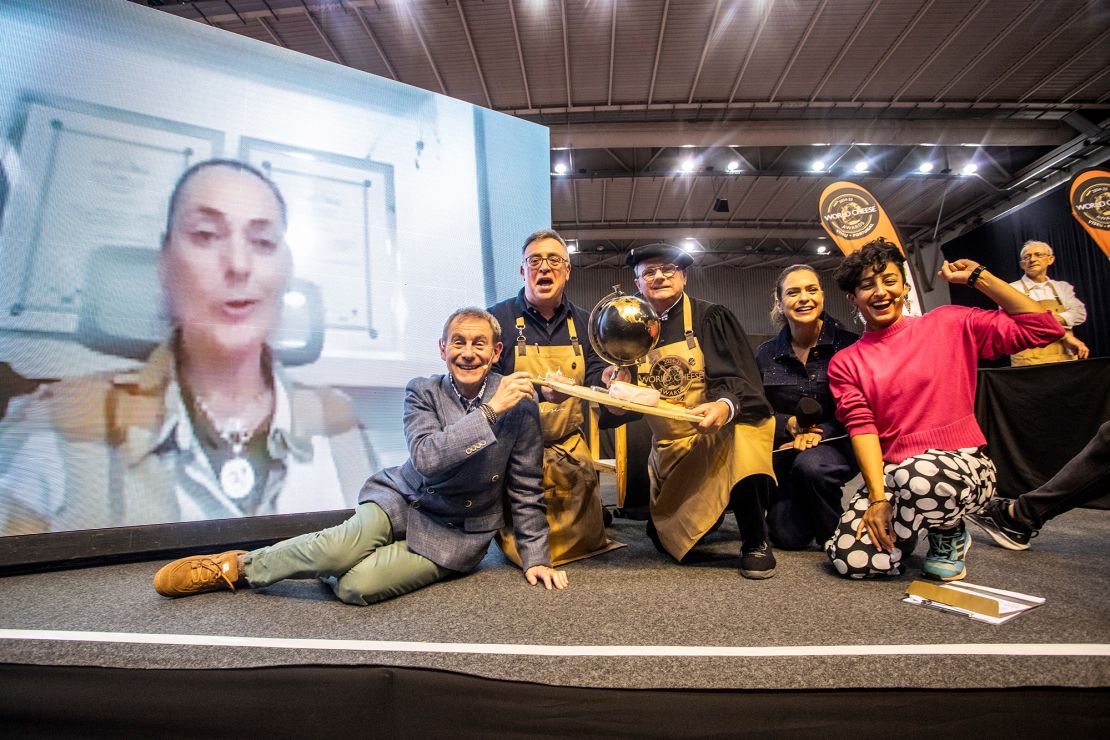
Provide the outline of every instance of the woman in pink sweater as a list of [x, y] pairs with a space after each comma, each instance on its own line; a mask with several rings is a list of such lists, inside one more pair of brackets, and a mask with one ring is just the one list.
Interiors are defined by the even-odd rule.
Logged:
[[994, 493], [995, 467], [984, 451], [985, 439], [973, 414], [978, 358], [993, 358], [1057, 340], [1064, 333], [1053, 315], [972, 260], [945, 261], [939, 274], [950, 283], [971, 285], [1003, 308], [993, 311], [947, 305], [920, 317], [902, 316], [909, 289], [904, 276], [904, 257], [896, 246], [880, 238], [844, 259], [834, 278], [863, 318], [866, 330], [859, 342], [835, 354], [828, 369], [830, 385], [837, 402], [837, 417], [846, 425], [865, 484], [851, 501], [825, 549], [838, 573], [852, 578], [903, 573], [903, 556], [911, 551], [921, 529], [928, 530], [929, 548], [923, 567], [926, 576], [947, 581], [963, 579], [970, 540], [963, 523], [964, 516], [982, 508]]

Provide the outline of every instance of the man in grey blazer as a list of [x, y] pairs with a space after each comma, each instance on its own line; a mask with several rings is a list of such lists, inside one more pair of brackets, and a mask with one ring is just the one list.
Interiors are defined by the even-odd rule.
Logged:
[[526, 580], [533, 585], [542, 582], [548, 590], [567, 587], [567, 573], [550, 567], [547, 524], [541, 484], [543, 446], [533, 388], [525, 372], [502, 376], [489, 371], [502, 350], [500, 325], [492, 315], [476, 307], [456, 310], [447, 321], [438, 347], [449, 373], [411, 380], [406, 389], [404, 427], [411, 458], [404, 465], [375, 473], [364, 485], [355, 514], [341, 525], [286, 540], [262, 549], [182, 558], [160, 568], [153, 581], [157, 593], [173, 597], [240, 586], [263, 587], [285, 578], [322, 578], [346, 604], [364, 605], [395, 597], [476, 567], [505, 518], [503, 504], [507, 502]]

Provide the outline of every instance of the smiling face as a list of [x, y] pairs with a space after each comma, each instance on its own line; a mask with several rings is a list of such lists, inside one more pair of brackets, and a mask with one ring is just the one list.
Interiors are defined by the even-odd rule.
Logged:
[[[684, 269], [676, 269], [673, 263], [664, 259], [646, 259], [635, 266], [636, 279], [635, 284], [642, 295], [657, 312], [662, 312], [670, 308], [681, 295], [686, 283], [686, 273]], [[673, 273], [669, 278], [663, 274], [673, 269]]]
[[[555, 306], [560, 303], [571, 271], [568, 250], [556, 239], [548, 237], [531, 242], [524, 250], [521, 271], [525, 284], [524, 288], [526, 300], [534, 306]], [[556, 258], [563, 263], [556, 267], [544, 259], [535, 267], [529, 265], [529, 259]]]
[[881, 269], [863, 276], [855, 290], [848, 295], [849, 302], [858, 309], [868, 330], [882, 329], [895, 323], [901, 318], [904, 304], [903, 299], [908, 289], [899, 266], [892, 262], [886, 262]]
[[502, 347], [501, 342], [494, 342], [492, 328], [489, 322], [481, 318], [464, 315], [460, 315], [449, 324], [444, 337], [439, 340], [440, 356], [445, 362], [459, 392], [470, 399], [477, 394], [493, 363], [499, 359]]
[[209, 358], [259, 352], [279, 319], [283, 293], [291, 272], [291, 258], [284, 240], [284, 225], [279, 204], [271, 188], [252, 174], [219, 165], [200, 170], [182, 186], [161, 254], [161, 276], [175, 323], [188, 350]]
[[818, 321], [823, 310], [824, 294], [817, 276], [813, 271], [800, 269], [789, 273], [783, 280], [779, 300], [786, 321], [792, 326], [812, 323]]

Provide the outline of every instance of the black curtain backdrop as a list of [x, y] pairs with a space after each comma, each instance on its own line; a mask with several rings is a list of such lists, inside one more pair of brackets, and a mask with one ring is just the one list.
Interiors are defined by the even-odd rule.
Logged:
[[[1110, 262], [1071, 214], [1066, 184], [1055, 189], [1037, 201], [1003, 218], [981, 226], [947, 243], [941, 249], [946, 259], [970, 258], [983, 264], [995, 274], [1009, 281], [1017, 280], [1022, 274], [1018, 261], [1022, 243], [1030, 239], [1043, 240], [1052, 246], [1057, 261], [1048, 271], [1050, 278], [1066, 281], [1074, 286], [1078, 298], [1085, 303], [1088, 313], [1087, 321], [1075, 330], [1075, 335], [1090, 346], [1091, 357], [1110, 357]], [[995, 307], [977, 291], [965, 286], [950, 286], [952, 302], [961, 305], [989, 308]]]

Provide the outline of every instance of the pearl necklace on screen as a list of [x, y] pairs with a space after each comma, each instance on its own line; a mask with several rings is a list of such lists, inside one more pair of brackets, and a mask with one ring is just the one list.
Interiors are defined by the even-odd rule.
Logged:
[[[219, 472], [220, 487], [226, 495], [235, 500], [239, 500], [252, 493], [256, 481], [253, 467], [243, 455], [244, 448], [253, 438], [270, 414], [263, 415], [253, 426], [248, 427], [239, 416], [228, 418], [224, 424], [219, 423], [201, 396], [197, 395], [195, 399], [197, 407], [223, 441], [231, 447], [233, 457], [222, 465]], [[253, 402], [257, 403], [269, 393], [269, 389], [265, 389], [254, 397]]]

